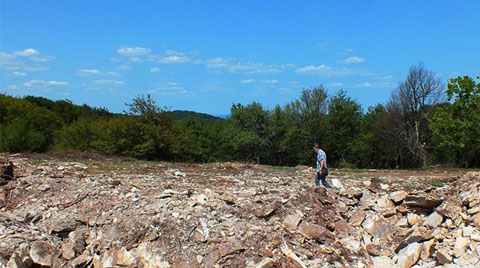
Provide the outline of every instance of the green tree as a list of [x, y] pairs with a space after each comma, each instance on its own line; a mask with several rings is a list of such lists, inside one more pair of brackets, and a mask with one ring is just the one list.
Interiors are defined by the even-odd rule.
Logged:
[[476, 83], [472, 78], [465, 76], [448, 80], [447, 91], [448, 100], [454, 103], [447, 103], [438, 107], [431, 119], [431, 123], [430, 127], [433, 132], [435, 144], [437, 145], [436, 152], [441, 159], [449, 161], [453, 161], [457, 164], [464, 167], [480, 166], [480, 83]]
[[328, 131], [325, 137], [324, 146], [328, 153], [328, 162], [334, 165], [344, 164], [349, 165], [349, 164], [358, 165], [360, 160], [353, 157], [355, 144], [359, 135], [362, 116], [362, 111], [361, 107], [357, 102], [346, 96], [346, 92], [344, 90], [340, 90], [336, 95], [331, 98], [328, 108], [328, 116], [326, 121], [328, 122]]

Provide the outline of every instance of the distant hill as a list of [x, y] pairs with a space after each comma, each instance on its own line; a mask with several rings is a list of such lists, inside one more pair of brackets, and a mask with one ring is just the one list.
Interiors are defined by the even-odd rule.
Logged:
[[176, 118], [180, 120], [185, 119], [191, 118], [198, 119], [207, 123], [212, 123], [218, 120], [224, 120], [223, 118], [214, 116], [207, 114], [203, 113], [199, 113], [191, 111], [179, 110], [175, 110], [168, 113], [171, 113]]

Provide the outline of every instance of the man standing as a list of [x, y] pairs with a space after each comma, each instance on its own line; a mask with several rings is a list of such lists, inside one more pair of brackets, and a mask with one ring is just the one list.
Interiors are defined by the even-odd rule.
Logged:
[[316, 166], [316, 181], [315, 179], [316, 186], [320, 186], [319, 181], [321, 180], [323, 186], [327, 188], [332, 188], [332, 186], [330, 186], [326, 180], [326, 178], [328, 175], [327, 162], [327, 158], [325, 153], [320, 147], [318, 144], [315, 144], [313, 150], [317, 153]]

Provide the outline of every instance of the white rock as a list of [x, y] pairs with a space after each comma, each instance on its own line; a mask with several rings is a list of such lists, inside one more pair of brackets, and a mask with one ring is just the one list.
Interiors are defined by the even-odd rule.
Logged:
[[423, 244], [415, 243], [410, 244], [410, 245], [403, 249], [398, 253], [398, 257], [397, 266], [400, 268], [409, 268], [413, 266], [418, 260], [420, 256], [423, 249]]
[[332, 185], [334, 187], [342, 191], [345, 191], [345, 189], [343, 185], [340, 181], [341, 180], [335, 179], [331, 179]]
[[391, 259], [385, 256], [379, 256], [373, 258], [373, 268], [395, 268], [396, 266]]

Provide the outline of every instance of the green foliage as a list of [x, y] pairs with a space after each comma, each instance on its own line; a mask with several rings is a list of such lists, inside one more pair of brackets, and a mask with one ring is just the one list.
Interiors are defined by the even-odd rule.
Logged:
[[[407, 110], [404, 105], [408, 99], [401, 92], [410, 92], [405, 83], [405, 91], [400, 91], [385, 105], [377, 104], [363, 113], [362, 107], [342, 90], [330, 97], [322, 86], [303, 90], [299, 98], [282, 107], [277, 105], [270, 111], [258, 103], [232, 105], [230, 117], [225, 120], [203, 114], [183, 111], [170, 112], [158, 106], [150, 95], [136, 97], [127, 107], [129, 111], [122, 114], [113, 114], [104, 109], [92, 108], [86, 105], [78, 106], [67, 100], [54, 101], [39, 97], [17, 98], [0, 94], [0, 151], [17, 152], [29, 151], [40, 152], [51, 150], [65, 150], [88, 151], [110, 156], [126, 156], [140, 159], [191, 162], [234, 161], [253, 161], [257, 163], [278, 166], [314, 165], [316, 158], [311, 146], [317, 141], [326, 152], [329, 167], [351, 168], [395, 168], [416, 167], [419, 162], [414, 153], [425, 152], [432, 163], [449, 164], [465, 167], [480, 167], [480, 84], [467, 76], [449, 80], [447, 93], [450, 103], [423, 105], [414, 111]], [[412, 138], [423, 142], [422, 148], [412, 147]]]
[[469, 167], [480, 165], [480, 100], [480, 83], [476, 83], [472, 78], [466, 76], [448, 80], [447, 93], [449, 101], [453, 100], [453, 103], [447, 103], [438, 107], [432, 117], [430, 127], [433, 132], [436, 145], [436, 149], [437, 157], [443, 158], [444, 162], [450, 161], [455, 162], [460, 166]]

